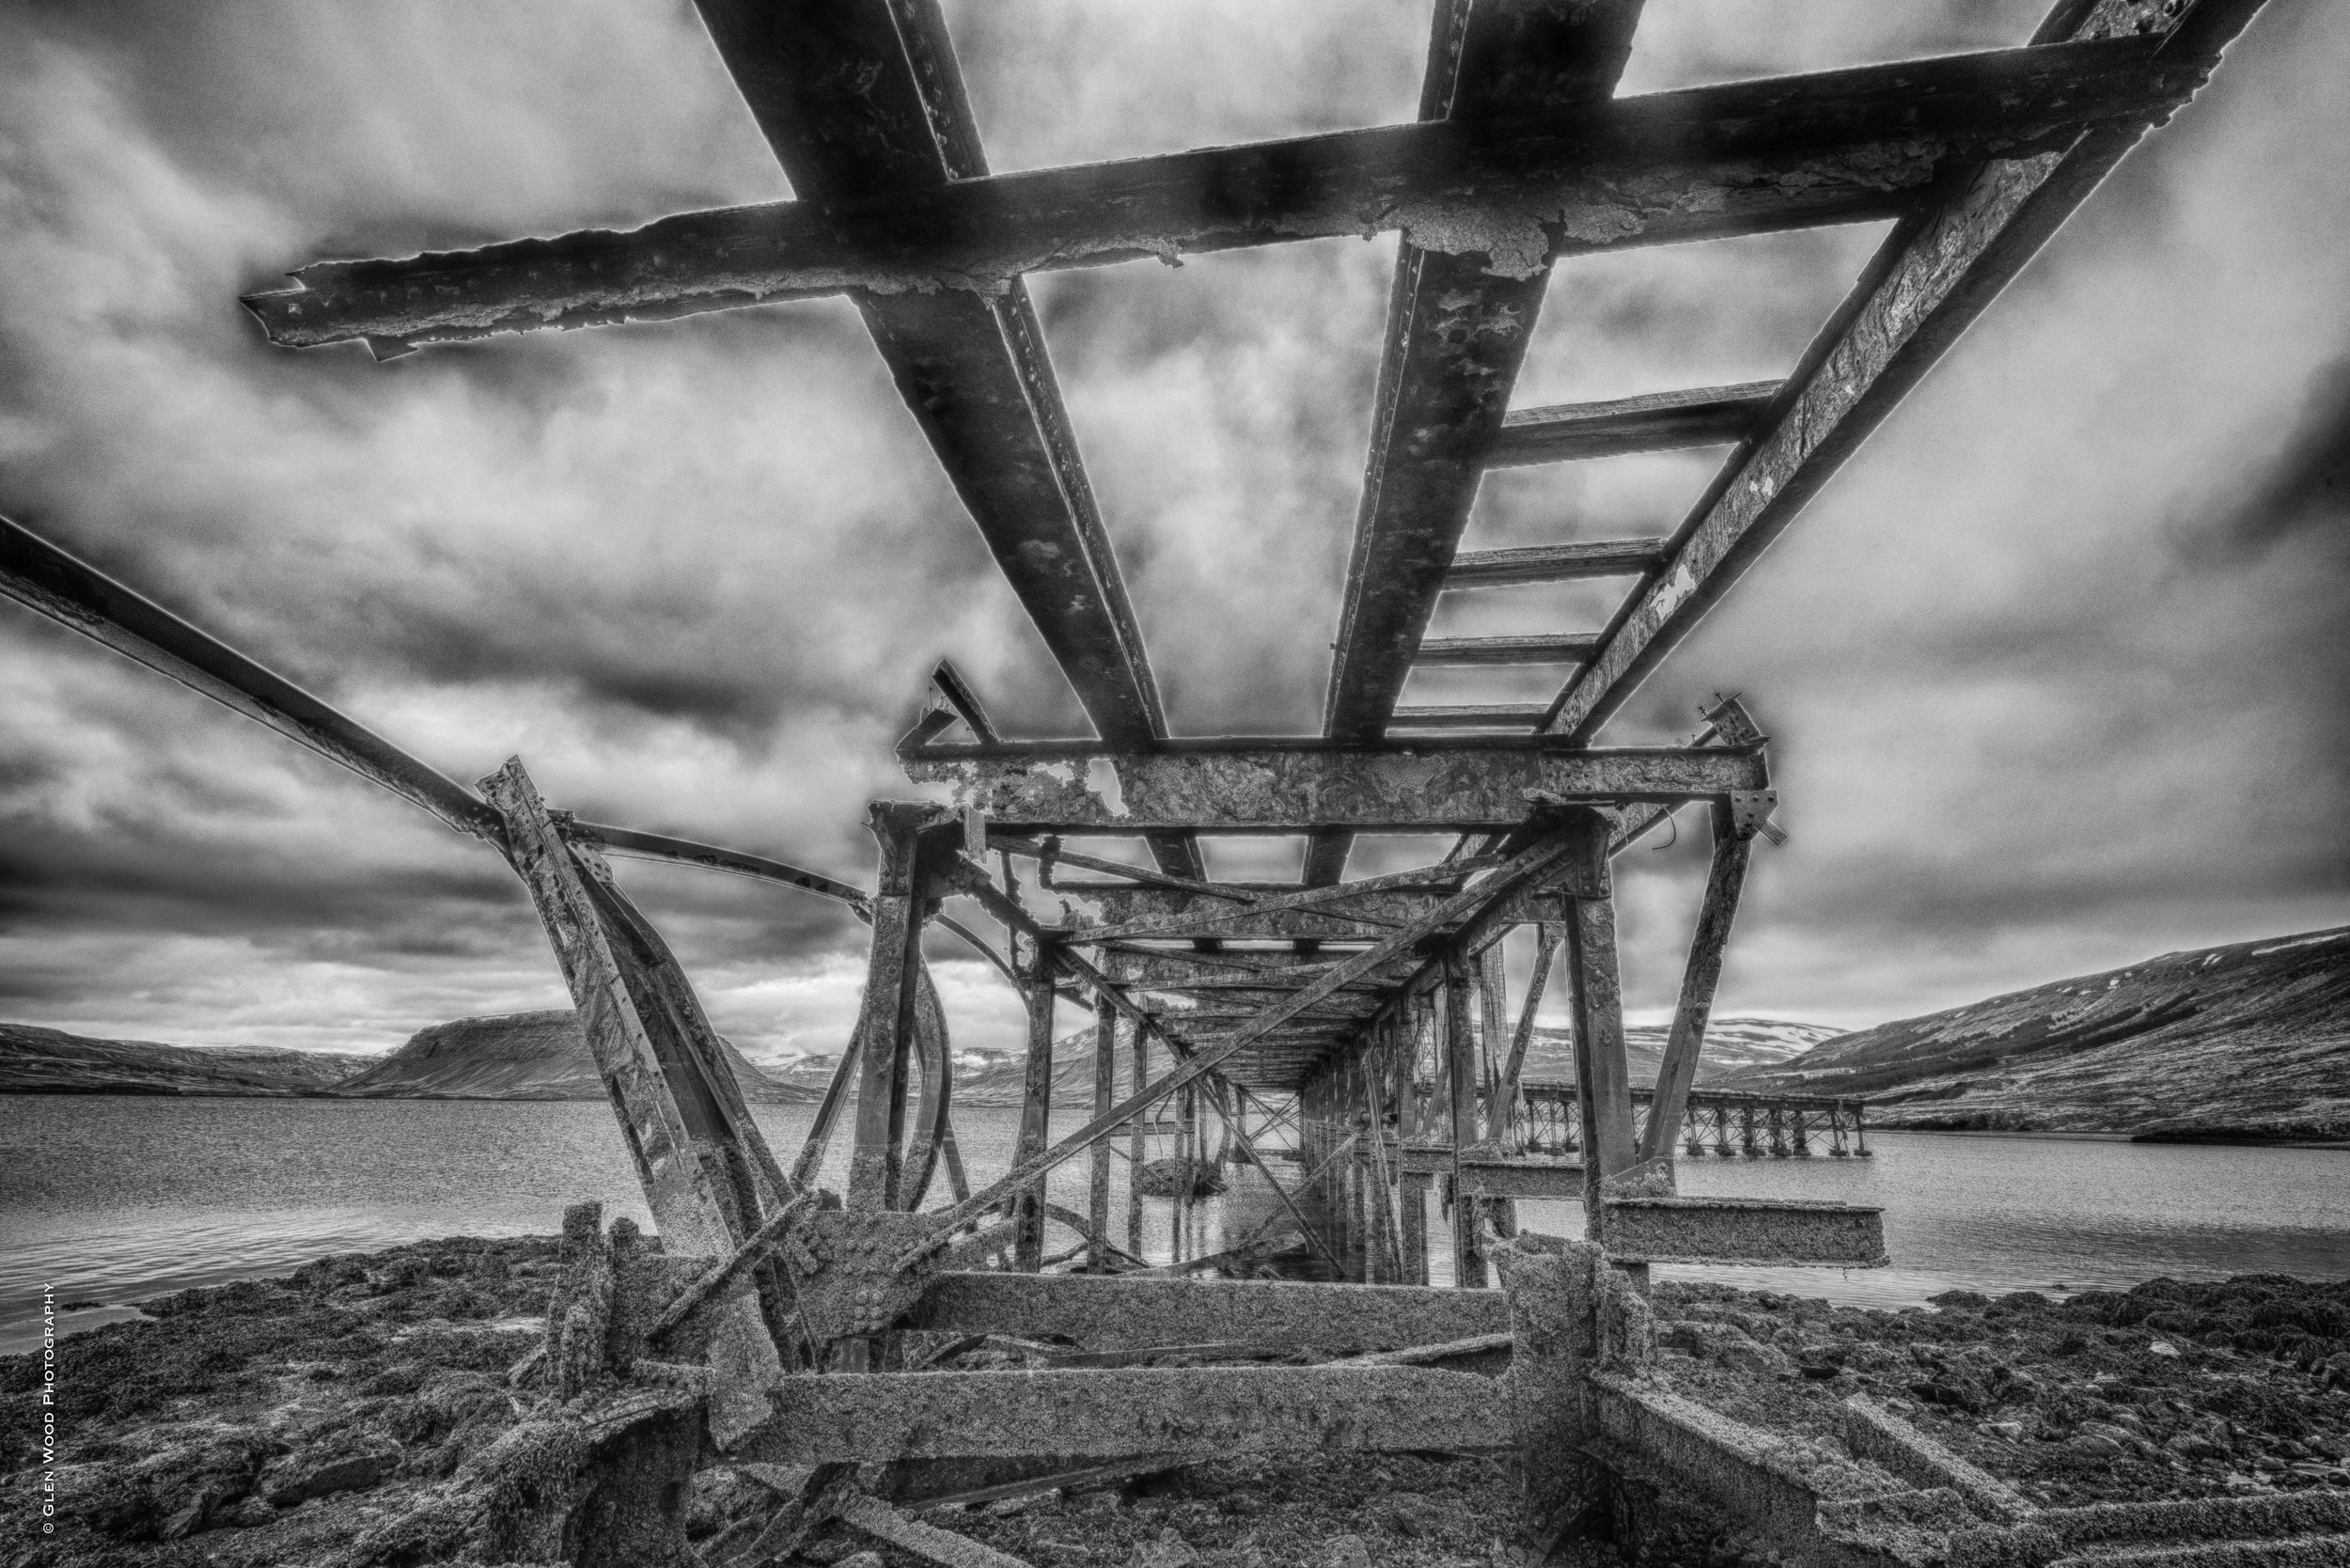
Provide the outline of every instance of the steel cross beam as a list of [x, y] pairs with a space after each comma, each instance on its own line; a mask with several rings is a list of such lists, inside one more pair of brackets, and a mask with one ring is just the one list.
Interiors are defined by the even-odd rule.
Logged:
[[[1324, 733], [1335, 740], [1378, 739], [1405, 681], [1472, 504], [1548, 286], [1548, 265], [1509, 277], [1489, 271], [1493, 256], [1428, 251], [1406, 239], [1399, 250], [1374, 405], [1372, 431], [1324, 716]], [[1608, 97], [1628, 58], [1641, 0], [1439, 0], [1419, 109], [1420, 119], [1474, 121], [1543, 113]]]
[[[1598, 649], [1554, 699], [1543, 729], [1578, 739], [1590, 739], [1731, 587], [2138, 141], [2167, 109], [2086, 129], [2065, 148], [1956, 167], [1892, 230], [1848, 297], [1777, 395], [1770, 414], [1731, 457], [1670, 543], [1670, 553], [1619, 610]], [[2126, 38], [2149, 51], [2149, 72], [2186, 71], [2200, 82], [2264, 0], [2063, 0], [2032, 47], [2092, 47]]]
[[1507, 831], [1519, 827], [1537, 804], [1612, 804], [1715, 798], [1766, 787], [1767, 762], [1760, 747], [1585, 749], [1535, 736], [1349, 747], [1294, 739], [1183, 741], [1151, 752], [1118, 752], [1082, 743], [901, 752], [903, 770], [915, 784], [945, 784], [951, 804], [1010, 832], [1123, 836], [1186, 830], [1224, 834], [1294, 834], [1327, 827], [1384, 832]]
[[2013, 49], [1643, 95], [1496, 126], [1425, 121], [990, 177], [851, 199], [778, 202], [677, 214], [630, 231], [590, 230], [401, 259], [316, 261], [292, 273], [298, 287], [245, 298], [273, 341], [290, 348], [364, 340], [385, 357], [429, 343], [680, 316], [848, 292], [997, 294], [1010, 279], [1032, 272], [1395, 230], [1426, 251], [1506, 253], [1496, 271], [1520, 273], [1563, 256], [1897, 216], [1950, 158], [2023, 155], [2115, 116], [2158, 114], [2192, 91], [2192, 73], [2148, 70], [2148, 51], [2125, 40], [2094, 46]]
[[[1324, 732], [1334, 740], [1367, 741], [1383, 736], [1422, 643], [1497, 434], [1550, 280], [1546, 263], [1520, 276], [1494, 275], [1489, 256], [1431, 252], [1406, 240], [1400, 245], [1375, 397], [1371, 437], [1325, 705]], [[1642, 0], [1544, 0], [1519, 6], [1505, 0], [1438, 0], [1419, 109], [1422, 121], [1529, 114], [1607, 98], [1626, 63]], [[1308, 841], [1303, 877], [1309, 886], [1340, 880], [1352, 838], [1343, 830], [1324, 830]]]

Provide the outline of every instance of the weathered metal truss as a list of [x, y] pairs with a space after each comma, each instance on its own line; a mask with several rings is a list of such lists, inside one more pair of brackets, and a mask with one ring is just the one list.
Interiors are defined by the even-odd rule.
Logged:
[[[637, 1314], [550, 1325], [559, 1388], [580, 1387], [580, 1335], [698, 1368], [682, 1387], [720, 1451], [816, 1465], [823, 1487], [855, 1463], [1035, 1455], [1088, 1464], [1240, 1449], [1518, 1447], [1537, 1544], [1605, 1511], [1606, 1462], [1669, 1479], [1747, 1513], [1805, 1560], [1887, 1560], [1886, 1532], [1808, 1494], [1736, 1427], [1651, 1380], [1641, 1284], [1649, 1260], [1881, 1262], [1874, 1210], [1676, 1197], [1674, 1134], [1731, 1123], [1690, 1091], [1754, 837], [1775, 835], [1766, 739], [1732, 699], [1684, 747], [1595, 749], [1600, 729], [2132, 145], [2192, 95], [2261, 0], [2065, 0], [2021, 48], [1617, 99], [1641, 0], [1438, 0], [1418, 123], [1028, 173], [990, 176], [936, 0], [697, 0], [707, 28], [797, 199], [400, 260], [315, 262], [246, 304], [279, 345], [366, 341], [380, 356], [497, 333], [659, 319], [839, 293], [854, 299], [911, 411], [1097, 731], [1089, 741], [1007, 740], [948, 665], [900, 755], [931, 801], [873, 807], [880, 871], [871, 890], [761, 856], [576, 819], [543, 803], [517, 760], [471, 791], [55, 546], [0, 519], [0, 590], [273, 728], [499, 849], [529, 888], [579, 1010], [672, 1261], [702, 1271]], [[1378, 231], [1401, 233], [1355, 541], [1320, 736], [1190, 741], [1172, 734], [1022, 278], [1031, 272]], [[1787, 379], [1514, 413], [1508, 404], [1552, 267], [1601, 251], [1867, 219], [1892, 227], [1848, 298]], [[840, 901], [873, 930], [864, 1008], [811, 1134], [788, 1169], [761, 1139], [680, 964], [610, 874], [605, 854], [694, 863]], [[1464, 553], [1457, 547], [1485, 470], [1654, 449], [1728, 446], [1721, 472], [1674, 534]], [[1710, 819], [1714, 859], [1663, 1067], [1653, 1090], [1628, 1081], [1609, 857], [1687, 806]], [[965, 938], [1020, 989], [1030, 1021], [1027, 1091], [1013, 1168], [974, 1191], [953, 1142], [946, 1024], [922, 957], [931, 920]], [[1176, 1167], [1244, 1162], [1268, 1185], [1280, 1230], [1209, 1254], [1196, 1236], [1151, 1269], [1133, 1206], [1123, 1247], [1112, 1241], [1111, 1163], [1172, 1139]], [[1442, 593], [1600, 576], [1630, 584], [1607, 624], [1514, 639], [1427, 636]], [[907, 1328], [1064, 1336], [1097, 1359], [1046, 1373], [817, 1378], [889, 1364]], [[1532, 664], [1569, 671], [1546, 706], [1398, 707], [1413, 667]], [[1095, 1014], [1093, 1114], [1057, 1140], [1049, 1121], [1058, 1003]], [[1295, 835], [1304, 875], [1285, 886], [1210, 879], [1199, 835]], [[1119, 1367], [1118, 1356], [1167, 1345], [1315, 1348], [1356, 1358], [1329, 1368]], [[1881, 1411], [1855, 1417], [1871, 1442], [1965, 1494], [1974, 1529], [2013, 1524], [2005, 1500], [1921, 1449]], [[1574, 1025], [1572, 1089], [1522, 1084], [1536, 1010], [1557, 967]], [[1349, 845], [1361, 833], [1455, 835], [1439, 864], [1347, 882]], [[1294, 1243], [1343, 1283], [1176, 1282]], [[1589, 1243], [1516, 1235], [1519, 1199], [1580, 1198]], [[833, 1490], [827, 1506], [919, 1554], [937, 1533]], [[608, 1315], [627, 1260], [588, 1222], [575, 1251]], [[1483, 1380], [1433, 1363], [1504, 1346], [1513, 1351], [1506, 1418]], [[1429, 1197], [1441, 1198], [1454, 1280], [1507, 1294], [1430, 1290]], [[729, 1560], [774, 1560], [822, 1499], [815, 1490]], [[1090, 1158], [1088, 1213], [1046, 1203], [1043, 1174]], [[854, 1106], [846, 1195], [813, 1189], [832, 1134]], [[1517, 926], [1536, 929], [1532, 982], [1511, 997], [1499, 944]], [[1078, 1233], [1073, 1275], [1044, 1274], [1048, 1226]], [[1139, 840], [1151, 862], [1070, 847], [1085, 838]], [[1830, 1106], [1825, 1129], [1838, 1148], [1858, 1113]]]

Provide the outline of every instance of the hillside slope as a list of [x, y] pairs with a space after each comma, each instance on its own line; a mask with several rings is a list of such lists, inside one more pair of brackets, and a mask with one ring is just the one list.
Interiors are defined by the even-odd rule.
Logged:
[[1749, 1069], [1729, 1075], [1725, 1089], [1855, 1094], [1871, 1100], [1871, 1123], [1922, 1128], [2127, 1132], [2155, 1138], [2350, 1139], [2350, 927], [2163, 956], [2127, 968], [2058, 982], [1840, 1037], [1782, 1066]]
[[[605, 1091], [575, 1014], [566, 1009], [465, 1019], [427, 1027], [379, 1064], [336, 1087], [332, 1092], [348, 1097], [528, 1100], [604, 1099]], [[801, 1103], [818, 1098], [817, 1093], [771, 1079], [724, 1042], [745, 1098], [755, 1104]]]
[[249, 1046], [196, 1046], [91, 1038], [33, 1026], [0, 1023], [0, 1092], [288, 1096], [319, 1094], [383, 1058]]

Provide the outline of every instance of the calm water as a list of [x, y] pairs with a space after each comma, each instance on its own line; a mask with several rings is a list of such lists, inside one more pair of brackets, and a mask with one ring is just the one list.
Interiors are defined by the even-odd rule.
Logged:
[[[615, 1212], [647, 1218], [610, 1110], [599, 1103], [200, 1100], [95, 1096], [0, 1096], [0, 1354], [34, 1343], [43, 1283], [55, 1285], [59, 1302], [102, 1301], [112, 1309], [72, 1314], [73, 1328], [133, 1315], [123, 1304], [188, 1286], [287, 1271], [318, 1255], [454, 1233], [506, 1234], [554, 1231], [566, 1203], [599, 1197]], [[1684, 1160], [1684, 1192], [1832, 1199], [1884, 1206], [1893, 1267], [1872, 1271], [1673, 1269], [1866, 1305], [1905, 1306], [1955, 1284], [1990, 1291], [2112, 1286], [2164, 1274], [2184, 1278], [2259, 1271], [2350, 1276], [2350, 1152], [2148, 1146], [2101, 1140], [1880, 1134], [1873, 1160]], [[1006, 1167], [1017, 1113], [974, 1106], [957, 1114], [959, 1140], [976, 1182]], [[1227, 1203], [1208, 1207], [1194, 1252], [1215, 1249], [1257, 1223], [1268, 1201], [1241, 1184]], [[760, 1109], [764, 1133], [788, 1162], [810, 1121], [806, 1106]], [[1575, 1205], [1526, 1202], [1520, 1212], [1527, 1228], [1579, 1235]], [[1169, 1254], [1167, 1204], [1146, 1202], [1144, 1252], [1159, 1262]], [[1086, 1172], [1081, 1162], [1055, 1173], [1053, 1199], [1084, 1209]], [[1113, 1163], [1115, 1238], [1124, 1240], [1123, 1161]], [[840, 1184], [846, 1138], [832, 1148], [826, 1184]]]

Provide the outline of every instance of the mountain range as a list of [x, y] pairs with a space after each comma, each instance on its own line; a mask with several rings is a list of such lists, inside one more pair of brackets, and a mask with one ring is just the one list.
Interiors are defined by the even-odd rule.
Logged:
[[1925, 1129], [2127, 1132], [2146, 1140], [2350, 1141], [2350, 926], [2314, 933], [2165, 955], [2122, 969], [2060, 980], [1970, 1005], [1837, 1037], [1792, 1061], [1753, 1066], [1727, 1075], [1716, 1087], [1745, 1090], [1844, 1094], [1867, 1098], [1871, 1124]]
[[381, 1060], [383, 1057], [251, 1046], [192, 1046], [92, 1038], [33, 1026], [0, 1023], [0, 1093], [118, 1093], [167, 1095], [299, 1096], [320, 1094]]
[[[2055, 981], [1951, 1010], [1845, 1034], [1819, 1026], [1736, 1016], [1713, 1021], [1698, 1081], [1726, 1090], [1840, 1094], [1869, 1100], [1872, 1125], [1922, 1129], [2127, 1133], [2149, 1139], [2350, 1142], [2350, 927], [2160, 956], [2125, 968]], [[598, 1100], [604, 1091], [573, 1014], [552, 1011], [452, 1021], [423, 1028], [389, 1057], [94, 1039], [30, 1026], [0, 1023], [0, 1092]], [[746, 1098], [764, 1104], [810, 1103], [822, 1095], [836, 1058], [815, 1055], [757, 1064], [725, 1045]], [[1017, 1105], [1026, 1074], [1021, 1053], [963, 1047], [955, 1052], [956, 1102], [970, 1105]], [[1094, 1032], [1089, 1023], [1058, 1043], [1052, 1086], [1057, 1105], [1091, 1104]], [[1564, 1029], [1536, 1028], [1523, 1076], [1532, 1082], [1573, 1080], [1572, 1038]], [[1653, 1082], [1668, 1032], [1662, 1025], [1627, 1029], [1633, 1083]]]

